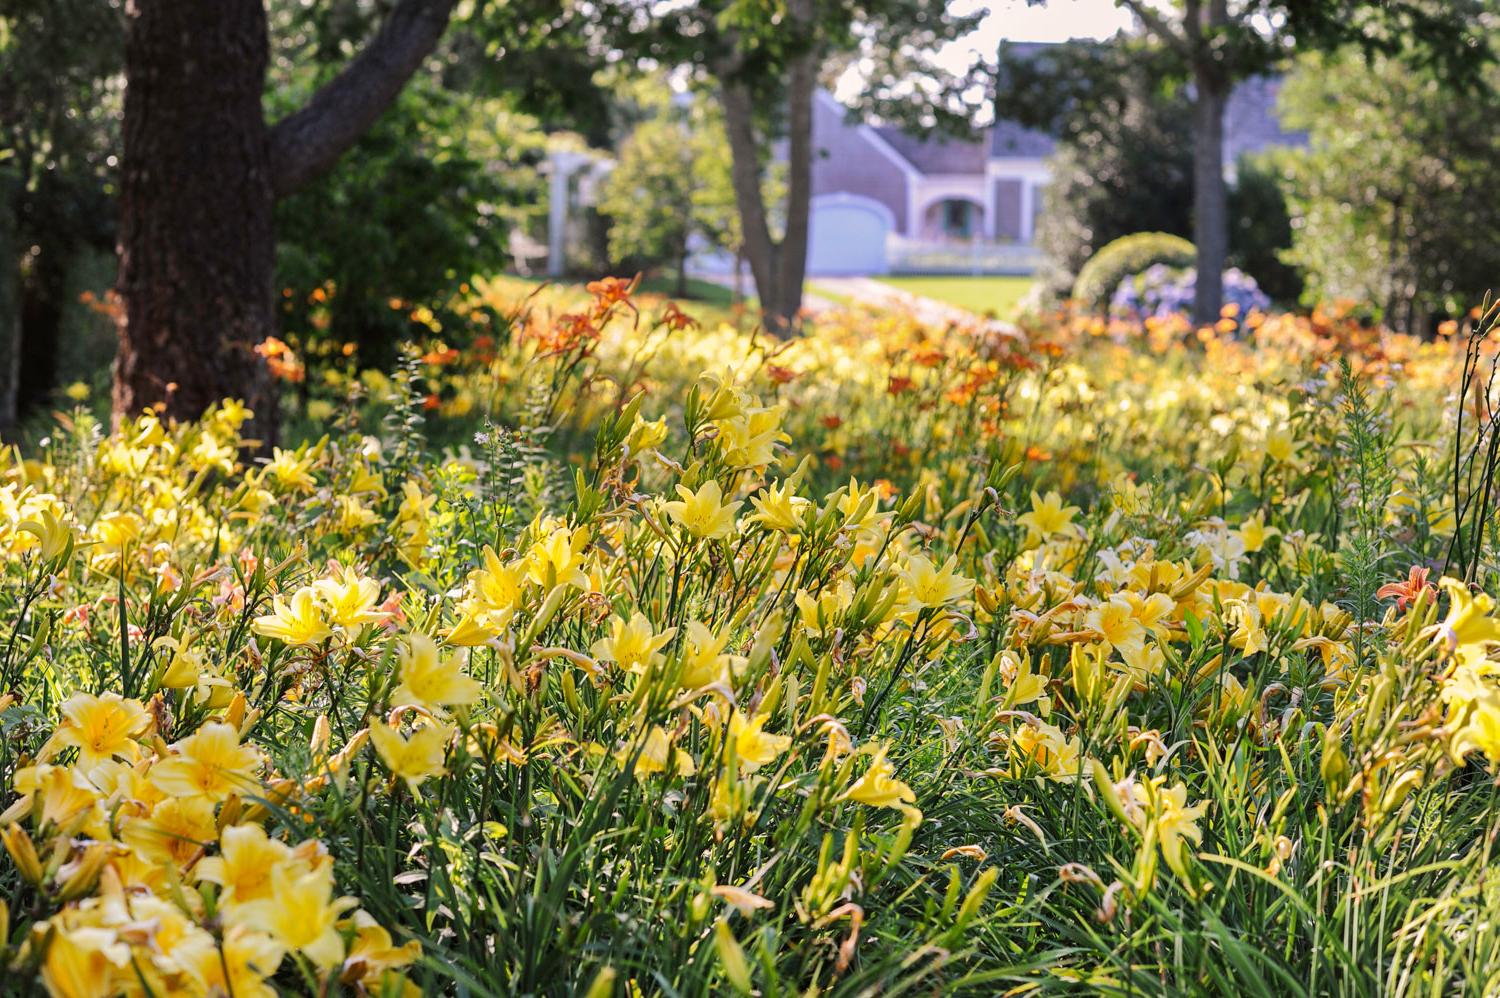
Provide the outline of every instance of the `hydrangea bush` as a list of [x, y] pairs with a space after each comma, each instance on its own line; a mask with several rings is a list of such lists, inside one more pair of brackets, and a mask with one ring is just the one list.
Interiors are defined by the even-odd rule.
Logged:
[[[1119, 283], [1110, 303], [1110, 311], [1113, 316], [1129, 319], [1165, 318], [1174, 314], [1191, 315], [1194, 300], [1196, 273], [1195, 268], [1173, 268], [1163, 264], [1158, 264]], [[1223, 303], [1233, 314], [1248, 315], [1253, 311], [1264, 312], [1269, 310], [1271, 303], [1252, 277], [1235, 268], [1229, 268], [1223, 274]]]

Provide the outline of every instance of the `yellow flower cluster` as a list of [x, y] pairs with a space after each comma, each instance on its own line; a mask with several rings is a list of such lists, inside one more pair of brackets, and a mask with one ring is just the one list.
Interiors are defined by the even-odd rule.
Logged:
[[[951, 981], [1114, 985], [1120, 935], [1161, 914], [1201, 926], [1214, 899], [1275, 879], [1275, 899], [1315, 874], [1328, 892], [1371, 890], [1372, 866], [1333, 871], [1333, 856], [1379, 854], [1470, 799], [1464, 769], [1500, 766], [1500, 618], [1484, 586], [1426, 578], [1463, 539], [1437, 441], [1462, 433], [1441, 415], [1455, 349], [1366, 331], [1328, 315], [1197, 332], [1065, 318], [1017, 333], [984, 326], [933, 331], [902, 315], [822, 317], [805, 338], [770, 347], [722, 329], [694, 335], [614, 322], [631, 289], [601, 282], [594, 305], [561, 324], [522, 318], [513, 347], [472, 358], [447, 343], [420, 356], [425, 379], [359, 377], [412, 412], [428, 407], [435, 435], [480, 404], [496, 424], [446, 452], [388, 421], [381, 436], [355, 404], [324, 414], [348, 430], [255, 457], [239, 433], [251, 415], [232, 401], [185, 425], [147, 415], [107, 435], [80, 409], [37, 456], [0, 455], [0, 748], [4, 961], [55, 995], [401, 993], [448, 990], [646, 992], [940, 989]], [[1409, 412], [1400, 426], [1355, 412], [1349, 395], [1372, 381]], [[1088, 934], [1048, 935], [1082, 910]], [[1331, 343], [1355, 362], [1340, 370], [1322, 361]], [[1007, 903], [985, 903], [1003, 877]]]
[[[264, 753], [244, 740], [259, 718], [238, 693], [221, 716], [169, 745], [160, 735], [158, 717], [140, 700], [79, 692], [61, 705], [59, 723], [32, 762], [16, 771], [13, 785], [18, 797], [0, 817], [0, 838], [23, 881], [65, 905], [56, 915], [34, 926], [30, 942], [41, 954], [41, 980], [58, 995], [278, 993], [269, 982], [289, 957], [375, 988], [403, 985], [398, 970], [418, 958], [420, 944], [393, 946], [389, 935], [349, 898], [336, 896], [332, 858], [315, 838], [292, 845], [268, 835], [263, 824], [271, 803], [289, 801], [303, 788], [268, 771]], [[342, 771], [348, 755], [326, 761], [325, 775]]]

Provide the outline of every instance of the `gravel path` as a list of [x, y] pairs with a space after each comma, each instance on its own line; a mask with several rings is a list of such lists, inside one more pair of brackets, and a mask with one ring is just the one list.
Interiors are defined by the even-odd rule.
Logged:
[[[825, 276], [808, 280], [809, 289], [804, 292], [803, 307], [809, 314], [838, 309], [846, 302], [879, 308], [897, 308], [910, 311], [925, 323], [938, 326], [953, 324], [979, 327], [996, 334], [1019, 338], [1023, 335], [1013, 323], [987, 318], [955, 305], [907, 292], [868, 277], [843, 277]], [[703, 272], [691, 276], [726, 286], [733, 286], [732, 275]]]

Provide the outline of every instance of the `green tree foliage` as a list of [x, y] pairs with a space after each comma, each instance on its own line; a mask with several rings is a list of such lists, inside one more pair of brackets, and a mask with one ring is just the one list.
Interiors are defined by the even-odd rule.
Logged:
[[621, 147], [618, 163], [606, 181], [600, 208], [610, 218], [609, 245], [611, 257], [628, 267], [670, 264], [677, 270], [679, 293], [686, 289], [685, 262], [694, 228], [695, 192], [698, 182], [695, 172], [696, 160], [693, 137], [684, 123], [665, 118], [645, 121], [636, 127]]
[[[859, 109], [920, 129], [962, 130], [986, 95], [973, 74], [954, 74], [933, 58], [945, 42], [962, 37], [978, 26], [979, 13], [958, 14], [946, 4], [919, 0], [859, 0], [855, 2], [719, 0], [664, 4], [649, 0], [613, 0], [607, 3], [572, 7], [578, 27], [595, 39], [596, 50], [676, 69], [719, 95], [732, 156], [732, 175], [744, 250], [765, 312], [773, 325], [786, 326], [800, 311], [808, 242], [812, 156], [812, 100], [815, 87], [856, 62], [865, 79]], [[786, 196], [782, 204], [767, 204], [765, 194], [770, 149], [780, 139], [786, 139]]]
[[277, 206], [278, 280], [283, 296], [283, 326], [292, 332], [358, 343], [364, 363], [389, 363], [395, 343], [410, 332], [410, 307], [423, 306], [437, 313], [464, 280], [510, 267], [509, 240], [513, 230], [535, 230], [544, 207], [545, 181], [537, 169], [546, 152], [546, 139], [534, 118], [509, 110], [506, 102], [453, 93], [427, 78], [412, 82], [340, 167]]
[[0, 430], [13, 422], [19, 407], [44, 401], [53, 377], [62, 315], [67, 304], [68, 276], [79, 253], [112, 248], [114, 214], [108, 201], [114, 173], [120, 91], [118, 75], [122, 55], [121, 4], [96, 0], [0, 0], [0, 253]]
[[[290, 329], [309, 331], [306, 290], [335, 282], [348, 292], [334, 299], [340, 336], [385, 343], [397, 318], [383, 305], [390, 296], [418, 302], [439, 300], [458, 279], [503, 263], [507, 232], [541, 210], [532, 166], [541, 156], [539, 124], [527, 114], [534, 112], [608, 142], [609, 104], [593, 71], [599, 55], [587, 33], [558, 30], [573, 14], [550, 0], [462, 4], [457, 20], [404, 95], [332, 174], [278, 208], [278, 286], [293, 288]], [[0, 363], [0, 428], [7, 423], [18, 383], [40, 402], [67, 366], [60, 352], [73, 348], [56, 330], [76, 304], [80, 268], [103, 272], [94, 256], [114, 251], [124, 47], [124, 0], [0, 0], [0, 273], [0, 361], [22, 360], [23, 371]], [[272, 53], [264, 100], [268, 119], [280, 119], [347, 65], [386, 22], [392, 5], [384, 0], [265, 0]], [[93, 362], [102, 369], [108, 358], [95, 349]], [[24, 314], [25, 342], [15, 348]], [[377, 300], [358, 286], [381, 289]]]
[[[410, 311], [418, 305], [438, 314], [462, 281], [511, 266], [510, 239], [514, 230], [536, 232], [545, 209], [545, 180], [537, 169], [546, 156], [546, 137], [538, 119], [519, 110], [525, 97], [502, 92], [506, 79], [486, 65], [507, 32], [521, 31], [511, 20], [480, 10], [459, 22], [440, 44], [439, 49], [336, 169], [277, 205], [277, 277], [284, 329], [305, 337], [358, 344], [362, 363], [389, 364], [396, 344], [411, 331]], [[349, 52], [380, 27], [380, 7], [358, 0], [312, 5], [274, 0], [269, 12], [277, 52], [268, 84], [267, 106], [273, 119], [300, 106], [347, 61]], [[523, 59], [534, 53], [517, 41], [515, 58]]]
[[[1385, 57], [1368, 62], [1346, 55], [1307, 59], [1287, 82], [1282, 98], [1287, 123], [1310, 132], [1310, 147], [1289, 158], [1289, 204], [1294, 227], [1288, 260], [1306, 271], [1308, 300], [1354, 299], [1371, 303], [1394, 327], [1423, 332], [1435, 317], [1459, 314], [1479, 301], [1500, 275], [1500, 246], [1492, 236], [1500, 225], [1500, 144], [1486, 92], [1446, 88], [1435, 75]], [[1493, 86], [1500, 79], [1491, 67], [1479, 81]]]
[[655, 77], [632, 89], [641, 95], [638, 122], [620, 145], [617, 164], [605, 182], [599, 209], [608, 217], [611, 260], [626, 269], [671, 265], [677, 273], [679, 294], [686, 294], [685, 260], [692, 237], [697, 236], [709, 244], [738, 255], [742, 248], [742, 235], [731, 176], [732, 162], [721, 114], [712, 102], [674, 94]]
[[[1146, 37], [1166, 53], [1175, 78], [1190, 85], [1193, 168], [1193, 237], [1198, 253], [1194, 313], [1199, 322], [1217, 318], [1221, 296], [1221, 275], [1229, 253], [1228, 191], [1223, 160], [1225, 107], [1234, 84], [1242, 78], [1276, 70], [1296, 52], [1329, 51], [1345, 46], [1361, 49], [1368, 58], [1400, 55], [1414, 67], [1427, 68], [1460, 85], [1470, 78], [1471, 66], [1493, 58], [1484, 22], [1484, 0], [1377, 0], [1371, 3], [1354, 0], [1180, 0], [1169, 3], [1117, 0], [1134, 14]], [[1023, 116], [1042, 118], [1059, 113], [1053, 105], [1033, 109], [1021, 104]]]

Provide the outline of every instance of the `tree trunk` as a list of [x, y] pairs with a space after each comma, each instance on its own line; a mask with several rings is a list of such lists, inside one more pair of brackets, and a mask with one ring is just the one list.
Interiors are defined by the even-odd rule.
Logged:
[[1222, 302], [1222, 276], [1227, 256], [1228, 226], [1227, 188], [1224, 175], [1223, 126], [1228, 84], [1212, 67], [1200, 67], [1195, 74], [1196, 92], [1193, 107], [1194, 185], [1194, 240], [1196, 247], [1196, 278], [1193, 317], [1198, 324], [1213, 323], [1219, 319]]
[[206, 8], [201, 0], [151, 0], [128, 5], [118, 288], [123, 300], [113, 398], [116, 417], [126, 419], [159, 402], [172, 417], [193, 418], [223, 397], [241, 398], [256, 414], [252, 433], [274, 440], [277, 420], [276, 397], [270, 374], [254, 348], [275, 331], [273, 197], [269, 136], [261, 105], [268, 55], [267, 21], [261, 0], [217, 0]]
[[731, 153], [731, 179], [741, 223], [743, 256], [749, 265], [762, 310], [770, 317], [779, 298], [777, 248], [771, 238], [761, 185], [759, 146], [754, 124], [752, 95], [747, 85], [731, 77], [721, 80], [720, 95]]
[[124, 302], [114, 388], [115, 417], [126, 418], [160, 402], [173, 417], [192, 418], [223, 397], [240, 397], [257, 413], [250, 432], [272, 442], [277, 429], [276, 387], [255, 347], [275, 331], [273, 200], [294, 192], [329, 169], [393, 100], [440, 39], [457, 0], [399, 0], [374, 37], [305, 107], [268, 129], [261, 104], [269, 47], [264, 0], [137, 0], [127, 5], [126, 74], [118, 288]]
[[[780, 250], [778, 285], [779, 296], [774, 307], [775, 320], [784, 327], [791, 327], [801, 310], [809, 242], [812, 156], [812, 103], [816, 81], [817, 62], [815, 54], [810, 51], [794, 58], [791, 64], [788, 83], [788, 183], [785, 231]], [[810, 12], [806, 12], [805, 20], [810, 20]]]

